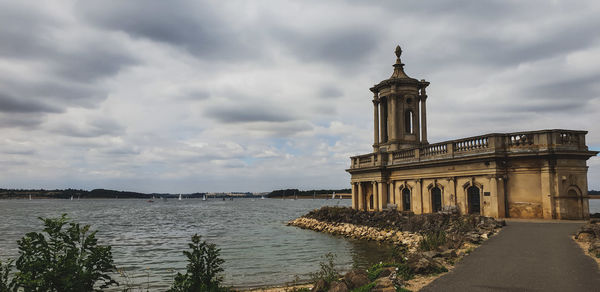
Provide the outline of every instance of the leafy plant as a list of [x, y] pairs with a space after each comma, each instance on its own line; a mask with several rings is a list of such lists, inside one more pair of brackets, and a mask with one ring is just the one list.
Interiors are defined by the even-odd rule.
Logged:
[[178, 273], [175, 277], [173, 285], [169, 291], [178, 292], [209, 292], [226, 291], [229, 290], [220, 286], [222, 279], [218, 274], [224, 271], [221, 265], [225, 262], [219, 256], [221, 251], [213, 244], [201, 240], [201, 236], [196, 234], [192, 236], [192, 243], [188, 244], [190, 251], [183, 251], [184, 255], [188, 258], [187, 272], [184, 274]]
[[419, 249], [425, 251], [429, 251], [434, 250], [443, 245], [446, 244], [447, 240], [446, 233], [443, 231], [436, 231], [438, 232], [433, 231], [435, 232], [430, 232], [425, 234], [422, 239], [419, 243]]
[[321, 261], [319, 264], [321, 269], [315, 273], [311, 273], [312, 282], [315, 283], [319, 280], [324, 280], [328, 285], [339, 278], [339, 274], [335, 267], [335, 255], [331, 253], [328, 253], [323, 257], [325, 261]]
[[376, 280], [379, 276], [385, 269], [385, 268], [394, 267], [396, 271], [396, 274], [405, 280], [410, 280], [413, 276], [408, 265], [404, 263], [380, 263], [370, 267], [367, 271], [367, 276], [371, 282], [372, 281]]
[[17, 271], [14, 276], [13, 283], [17, 289], [27, 291], [100, 291], [112, 285], [119, 285], [110, 277], [109, 273], [115, 270], [110, 246], [99, 245], [95, 236], [97, 231], [90, 232], [90, 226], [71, 222], [64, 213], [60, 218], [38, 218], [44, 222], [43, 233], [32, 232], [25, 235], [22, 239], [18, 240], [19, 256], [16, 262]]
[[0, 291], [4, 292], [5, 291], [9, 291], [13, 289], [14, 287], [13, 283], [9, 279], [9, 275], [12, 269], [13, 260], [8, 260], [6, 264], [2, 263], [1, 259], [0, 262]]

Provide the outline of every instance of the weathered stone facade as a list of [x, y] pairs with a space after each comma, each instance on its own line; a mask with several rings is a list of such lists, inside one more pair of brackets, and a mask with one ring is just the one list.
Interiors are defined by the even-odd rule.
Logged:
[[498, 218], [511, 217], [516, 218], [581, 219], [589, 217], [587, 174], [586, 161], [599, 152], [588, 150], [585, 141], [586, 131], [561, 130], [557, 129], [510, 133], [496, 133], [432, 144], [427, 143], [426, 105], [427, 95], [425, 90], [429, 82], [407, 77], [400, 59], [401, 51], [397, 46], [396, 51], [397, 59], [392, 76], [372, 87], [374, 111], [374, 141], [372, 153], [351, 157], [351, 166], [347, 170], [351, 175], [353, 208], [364, 210], [379, 210], [394, 208], [419, 214], [434, 212], [449, 208], [457, 208], [462, 214], [475, 213]]

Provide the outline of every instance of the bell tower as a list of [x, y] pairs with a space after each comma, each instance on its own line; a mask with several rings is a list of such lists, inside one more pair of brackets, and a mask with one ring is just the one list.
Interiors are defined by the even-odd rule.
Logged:
[[370, 88], [370, 91], [374, 94], [373, 98], [374, 112], [374, 142], [373, 146], [374, 152], [383, 151], [391, 151], [416, 147], [427, 144], [426, 103], [427, 96], [426, 87], [430, 84], [423, 79], [419, 80], [409, 77], [404, 71], [404, 65], [401, 61], [400, 57], [402, 53], [400, 46], [397, 46], [395, 51], [396, 57], [396, 63], [393, 65], [394, 71], [391, 77]]

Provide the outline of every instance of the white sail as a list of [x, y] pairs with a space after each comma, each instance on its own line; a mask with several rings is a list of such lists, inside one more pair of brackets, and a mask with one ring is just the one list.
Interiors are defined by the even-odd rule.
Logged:
[[332, 199], [335, 199], [335, 192], [333, 192], [332, 197]]
[[182, 200], [182, 196], [180, 193], [178, 200], [181, 201]]

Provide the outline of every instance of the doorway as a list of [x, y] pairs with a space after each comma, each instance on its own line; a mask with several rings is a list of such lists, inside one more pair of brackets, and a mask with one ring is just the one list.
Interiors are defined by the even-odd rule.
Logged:
[[480, 191], [478, 187], [472, 186], [467, 189], [467, 193], [469, 210], [469, 214], [480, 214], [481, 212], [480, 195]]
[[402, 191], [402, 196], [403, 210], [406, 211], [410, 211], [411, 209], [411, 193], [409, 189], [408, 188], [404, 188]]
[[442, 210], [442, 199], [441, 190], [439, 187], [435, 187], [431, 189], [432, 205], [432, 212], [438, 212]]

